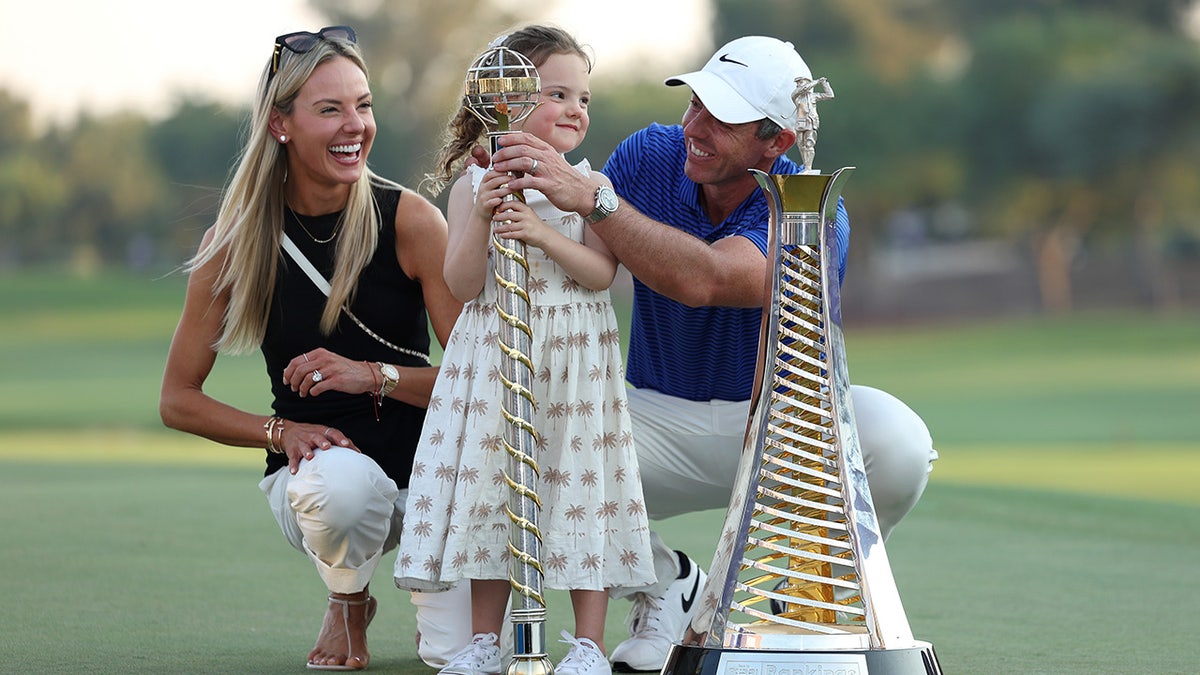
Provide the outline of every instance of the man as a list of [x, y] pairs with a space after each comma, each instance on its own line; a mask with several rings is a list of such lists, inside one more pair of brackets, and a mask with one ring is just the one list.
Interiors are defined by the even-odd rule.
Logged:
[[[627, 371], [630, 413], [648, 511], [652, 520], [705, 509], [727, 507], [742, 448], [755, 369], [763, 304], [770, 298], [765, 284], [769, 219], [766, 201], [748, 169], [787, 175], [804, 169], [784, 155], [796, 142], [797, 110], [791, 98], [796, 78], [813, 76], [790, 43], [757, 36], [735, 39], [716, 52], [702, 70], [666, 79], [667, 86], [688, 85], [693, 91], [680, 126], [651, 125], [621, 142], [604, 167], [620, 200], [576, 172], [551, 147], [527, 134], [510, 135], [492, 159], [496, 170], [525, 173], [509, 182], [512, 189], [539, 189], [561, 209], [581, 213], [634, 277], [635, 291]], [[937, 455], [923, 421], [901, 402], [878, 389], [852, 387], [853, 402], [872, 496], [884, 537], [918, 501]], [[661, 670], [671, 643], [679, 641], [692, 615], [705, 574], [684, 553], [670, 550], [657, 536], [652, 538], [659, 584], [635, 593], [630, 637], [609, 654], [616, 671]], [[840, 274], [844, 274], [849, 234], [848, 216], [839, 202], [837, 221]]]

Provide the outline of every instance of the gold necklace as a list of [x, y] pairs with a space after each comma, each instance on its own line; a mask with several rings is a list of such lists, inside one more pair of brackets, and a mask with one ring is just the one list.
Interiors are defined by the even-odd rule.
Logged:
[[290, 207], [286, 207], [293, 219], [308, 236], [316, 243], [321, 244], [325, 244], [330, 242], [337, 237], [340, 227], [340, 220], [335, 226], [330, 236], [325, 239], [319, 239], [308, 230], [295, 212]]

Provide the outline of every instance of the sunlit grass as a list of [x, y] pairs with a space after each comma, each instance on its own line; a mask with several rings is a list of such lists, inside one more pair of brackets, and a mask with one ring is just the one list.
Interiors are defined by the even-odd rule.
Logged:
[[262, 450], [257, 448], [233, 448], [190, 435], [169, 431], [151, 432], [135, 429], [98, 429], [55, 431], [17, 431], [7, 435], [8, 442], [0, 447], [0, 461], [25, 463], [102, 464], [137, 464], [149, 466], [200, 466], [260, 469], [265, 465]]
[[1074, 444], [1038, 446], [981, 444], [944, 450], [935, 465], [933, 480], [950, 484], [1019, 488], [1073, 493], [1200, 505], [1200, 490], [1196, 486], [1200, 475], [1200, 444], [1155, 444], [1122, 446], [1093, 444]]

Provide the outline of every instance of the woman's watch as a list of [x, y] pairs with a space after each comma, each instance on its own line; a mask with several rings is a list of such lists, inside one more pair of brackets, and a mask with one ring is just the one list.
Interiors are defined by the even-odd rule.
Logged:
[[610, 187], [604, 186], [597, 187], [594, 197], [594, 209], [588, 214], [584, 218], [587, 223], [592, 224], [596, 223], [612, 214], [619, 207], [619, 202], [616, 194]]
[[377, 362], [382, 378], [382, 382], [377, 396], [381, 398], [386, 396], [395, 389], [399, 381], [399, 373], [397, 368], [391, 364], [381, 362]]

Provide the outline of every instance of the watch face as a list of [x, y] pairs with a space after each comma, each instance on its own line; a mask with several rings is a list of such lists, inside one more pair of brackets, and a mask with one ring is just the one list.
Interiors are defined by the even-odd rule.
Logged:
[[397, 369], [392, 364], [381, 364], [381, 372], [386, 379], [397, 380], [399, 376]]
[[598, 206], [603, 209], [609, 212], [615, 211], [618, 206], [618, 201], [617, 196], [611, 188], [604, 187], [599, 190], [597, 197]]

